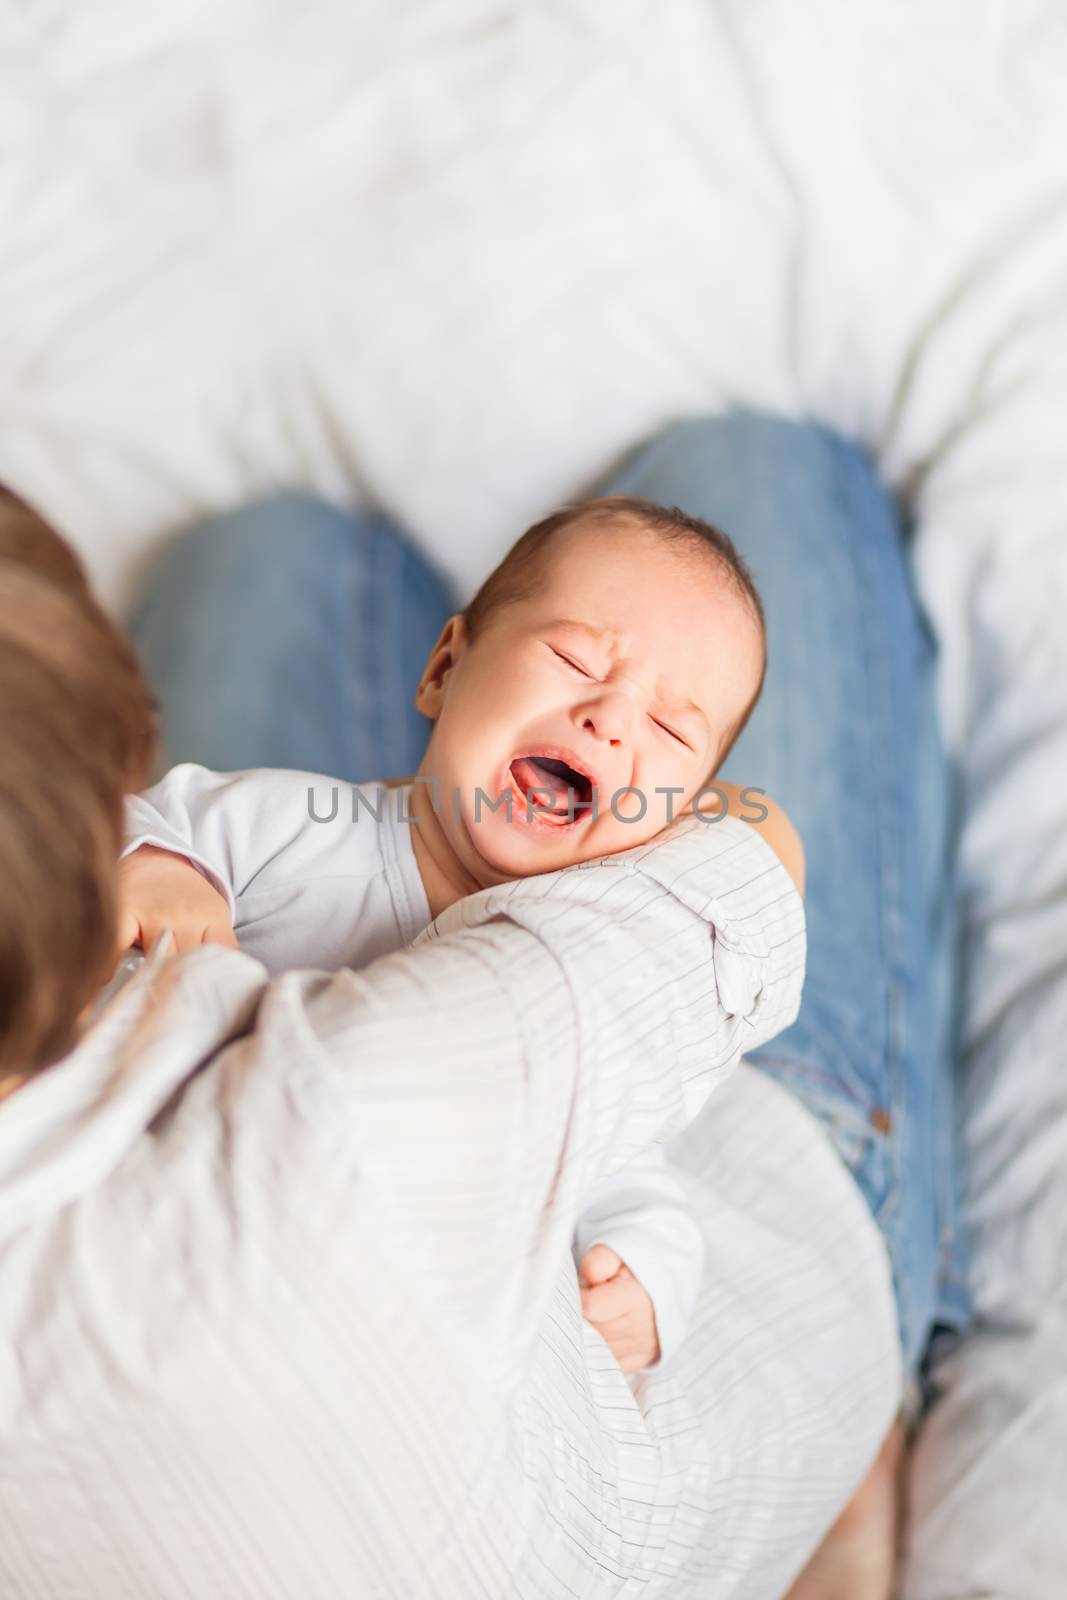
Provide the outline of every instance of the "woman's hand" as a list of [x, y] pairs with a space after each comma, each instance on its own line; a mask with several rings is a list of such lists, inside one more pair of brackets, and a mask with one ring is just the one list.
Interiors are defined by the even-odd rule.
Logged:
[[162, 931], [169, 928], [174, 936], [174, 948], [177, 953], [210, 943], [238, 948], [226, 899], [196, 867], [179, 855], [146, 844], [119, 863], [119, 909], [117, 947], [119, 954], [135, 944], [148, 951]]

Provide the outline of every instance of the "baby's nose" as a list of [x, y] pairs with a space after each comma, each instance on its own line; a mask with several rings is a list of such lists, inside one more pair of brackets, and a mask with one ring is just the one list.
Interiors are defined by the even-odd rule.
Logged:
[[630, 713], [629, 707], [624, 696], [617, 693], [603, 695], [593, 702], [588, 702], [580, 708], [578, 718], [580, 727], [598, 739], [606, 741], [613, 748], [620, 747], [627, 736]]

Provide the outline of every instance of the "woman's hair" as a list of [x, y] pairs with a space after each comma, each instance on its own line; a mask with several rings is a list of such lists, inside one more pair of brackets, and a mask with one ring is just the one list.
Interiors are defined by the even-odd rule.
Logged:
[[613, 524], [641, 528], [664, 540], [681, 545], [710, 560], [750, 610], [762, 643], [762, 661], [759, 681], [742, 712], [721, 743], [710, 779], [721, 765], [745, 727], [761, 695], [766, 675], [766, 622], [763, 604], [750, 570], [729, 536], [715, 525], [676, 506], [667, 507], [635, 496], [612, 496], [566, 505], [527, 529], [483, 583], [463, 613], [469, 635], [474, 640], [498, 609], [525, 598], [536, 584], [550, 546], [563, 530], [576, 526], [601, 527]]
[[79, 560], [69, 546], [24, 502], [0, 487], [0, 1075], [43, 1067], [62, 1057], [73, 1045], [79, 1015], [113, 966], [116, 923], [116, 861], [121, 838], [123, 795], [147, 782], [156, 739], [156, 711], [132, 647], [94, 600]]

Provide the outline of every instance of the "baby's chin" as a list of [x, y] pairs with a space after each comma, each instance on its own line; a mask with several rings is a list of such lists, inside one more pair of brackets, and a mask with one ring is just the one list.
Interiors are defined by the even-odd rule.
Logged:
[[478, 820], [469, 815], [464, 815], [461, 853], [469, 856], [474, 875], [488, 884], [553, 871], [600, 854], [594, 836], [598, 831], [587, 818], [576, 827], [563, 827], [534, 813], [528, 820], [524, 806], [515, 805], [510, 823], [504, 811], [494, 814], [485, 811]]
[[[485, 882], [505, 881], [554, 871], [621, 852], [648, 842], [667, 826], [665, 816], [657, 823], [648, 819], [629, 825], [611, 818], [599, 820], [589, 819], [577, 827], [562, 828], [557, 824], [535, 818], [529, 824], [516, 808], [510, 825], [503, 815], [483, 819], [476, 826], [468, 821], [467, 837], [484, 872]], [[483, 873], [476, 868], [475, 875], [482, 879]]]
[[561, 837], [557, 831], [544, 831], [518, 823], [509, 824], [502, 818], [487, 826], [485, 822], [468, 828], [468, 837], [478, 858], [494, 880], [507, 880], [551, 871], [597, 855], [597, 848], [591, 837]]

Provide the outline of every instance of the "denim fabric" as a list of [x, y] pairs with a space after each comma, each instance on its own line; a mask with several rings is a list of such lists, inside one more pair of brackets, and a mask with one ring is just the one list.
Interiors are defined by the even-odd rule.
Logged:
[[350, 782], [404, 776], [416, 770], [427, 744], [429, 725], [413, 704], [423, 665], [448, 616], [456, 609], [444, 582], [406, 539], [382, 518], [345, 512], [300, 494], [284, 494], [198, 524], [172, 541], [150, 573], [130, 620], [131, 631], [162, 707], [166, 766], [192, 760], [222, 772], [265, 766], [324, 772]]
[[956, 1220], [951, 1067], [955, 1012], [953, 898], [950, 869], [954, 782], [939, 736], [935, 699], [936, 648], [916, 598], [907, 543], [898, 510], [860, 449], [825, 429], [745, 412], [723, 418], [677, 422], [636, 452], [591, 493], [638, 495], [712, 520], [731, 536], [751, 570], [764, 602], [768, 631], [768, 673], [762, 699], [718, 775], [740, 784], [757, 785], [784, 806], [805, 843], [808, 969], [800, 1014], [791, 1028], [748, 1058], [795, 1092], [824, 1124], [859, 1185], [888, 1243], [894, 1268], [905, 1362], [915, 1371], [934, 1324], [958, 1326], [966, 1319], [965, 1260]]
[[[966, 1318], [962, 1252], [955, 1230], [950, 1061], [954, 1012], [952, 897], [948, 870], [953, 782], [939, 739], [934, 696], [935, 649], [915, 596], [898, 510], [860, 450], [827, 430], [749, 413], [672, 424], [589, 492], [635, 494], [709, 518], [730, 533], [753, 571], [768, 618], [769, 664], [764, 695], [720, 776], [762, 788], [787, 808], [806, 850], [809, 965], [801, 1010], [795, 1025], [749, 1058], [796, 1093], [825, 1126], [887, 1239], [894, 1268], [905, 1360], [914, 1371], [935, 1322], [957, 1327]], [[152, 574], [133, 621], [134, 635], [162, 702], [168, 761], [195, 760], [223, 771], [267, 764], [323, 771], [351, 781], [411, 773], [425, 750], [426, 728], [411, 703], [422, 665], [453, 605], [446, 587], [400, 533], [380, 518], [346, 514], [300, 496], [284, 496], [209, 521], [174, 542]]]

